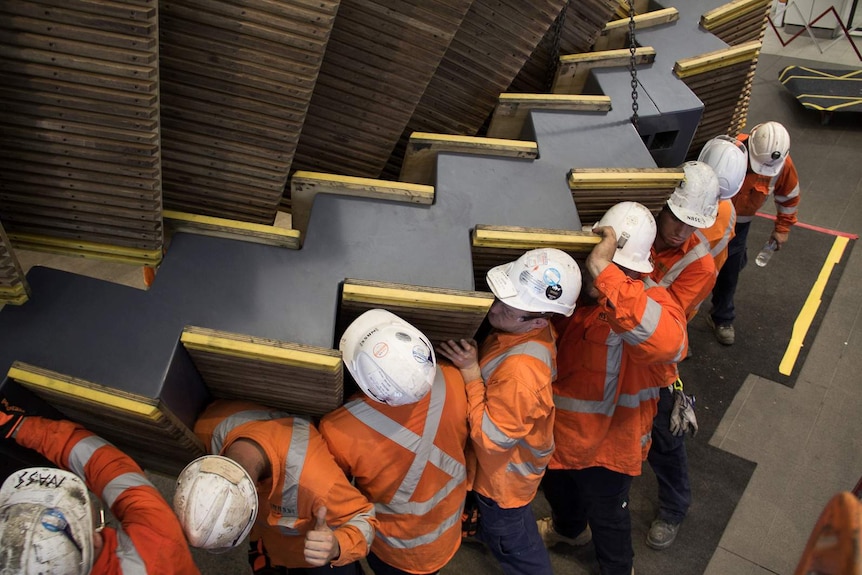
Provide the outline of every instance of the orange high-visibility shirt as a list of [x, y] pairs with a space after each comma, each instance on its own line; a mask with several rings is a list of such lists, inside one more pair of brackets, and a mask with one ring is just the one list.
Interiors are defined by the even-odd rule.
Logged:
[[556, 411], [554, 428], [555, 450], [548, 466], [553, 469], [582, 469], [590, 467], [602, 467], [631, 476], [639, 475], [651, 443], [651, 431], [659, 394], [660, 382], [644, 375], [649, 365], [678, 362], [686, 349], [686, 318], [681, 308], [663, 287], [645, 288], [642, 281], [630, 279], [615, 265], [610, 265], [596, 278], [595, 285], [602, 296], [596, 304], [578, 306], [573, 316], [555, 321], [558, 332], [558, 378], [553, 384]]
[[437, 376], [431, 391], [417, 403], [400, 406], [392, 406], [374, 401], [363, 394], [357, 395], [344, 406], [326, 415], [320, 422], [320, 429], [336, 460], [363, 494], [374, 503], [379, 524], [372, 551], [387, 564], [410, 573], [427, 573], [439, 570], [452, 558], [461, 543], [461, 513], [466, 493], [465, 447], [467, 442], [467, 406], [463, 380], [458, 370], [449, 365], [438, 365]]
[[[773, 177], [757, 175], [749, 169], [739, 193], [732, 198], [737, 216], [737, 221], [742, 223], [751, 221], [757, 212], [772, 193], [776, 208], [775, 232], [787, 233], [797, 220], [798, 207], [801, 196], [797, 171], [791, 157], [788, 155], [782, 168], [778, 175]], [[737, 139], [742, 142], [746, 142], [748, 135], [742, 134]]]
[[551, 384], [556, 374], [555, 330], [549, 325], [523, 334], [506, 333], [494, 330], [482, 344], [479, 355], [483, 379], [467, 382], [471, 443], [478, 462], [472, 490], [491, 499], [502, 508], [516, 508], [530, 503], [534, 498], [554, 447], [553, 432], [554, 408]]
[[326, 522], [334, 531], [342, 553], [330, 564], [338, 566], [348, 564], [367, 555], [377, 524], [371, 503], [350, 483], [334, 460], [318, 431], [308, 420], [249, 402], [218, 400], [208, 406], [195, 425], [195, 432], [213, 454], [222, 454], [237, 439], [251, 439], [263, 449], [272, 471], [272, 476], [259, 482], [257, 488], [260, 501], [258, 516], [251, 534], [252, 541], [261, 538], [273, 564], [288, 567], [310, 567], [303, 556], [305, 534], [314, 527], [316, 509], [326, 506]]
[[731, 199], [719, 201], [719, 207], [716, 220], [713, 225], [706, 229], [701, 230], [699, 229], [694, 232], [701, 240], [710, 246], [710, 252], [715, 263], [716, 271], [720, 270], [727, 258], [728, 250], [728, 245], [735, 235], [736, 213]]
[[192, 558], [181, 526], [172, 509], [134, 461], [108, 442], [72, 422], [51, 420], [38, 417], [26, 417], [17, 430], [15, 440], [21, 445], [39, 452], [57, 465], [82, 477], [90, 490], [107, 503], [111, 511], [122, 525], [117, 529], [106, 527], [102, 532], [104, 545], [91, 570], [91, 575], [120, 575], [124, 573], [139, 573], [142, 564], [148, 573], [198, 575], [199, 571]]

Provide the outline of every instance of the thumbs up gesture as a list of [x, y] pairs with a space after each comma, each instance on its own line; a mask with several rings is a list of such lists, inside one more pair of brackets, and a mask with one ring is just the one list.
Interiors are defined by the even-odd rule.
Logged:
[[340, 547], [337, 539], [333, 531], [326, 523], [326, 516], [327, 510], [325, 506], [321, 506], [315, 512], [315, 520], [314, 527], [306, 533], [304, 552], [304, 557], [307, 562], [313, 566], [322, 566], [327, 564], [340, 555]]

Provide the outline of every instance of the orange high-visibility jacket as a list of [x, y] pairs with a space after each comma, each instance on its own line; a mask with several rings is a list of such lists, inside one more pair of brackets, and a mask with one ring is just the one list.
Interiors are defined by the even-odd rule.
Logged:
[[122, 524], [118, 529], [107, 527], [102, 531], [104, 546], [90, 573], [94, 575], [111, 575], [149, 573], [172, 574], [200, 574], [188, 548], [182, 528], [172, 509], [134, 461], [108, 442], [70, 421], [58, 421], [35, 417], [26, 417], [17, 430], [15, 438], [18, 444], [37, 451], [57, 465], [82, 477], [90, 490], [107, 503], [112, 513]]
[[263, 449], [271, 467], [272, 476], [258, 483], [257, 488], [261, 506], [251, 536], [252, 541], [261, 538], [273, 564], [289, 567], [310, 567], [303, 557], [305, 534], [315, 525], [315, 513], [319, 507], [326, 506], [326, 523], [333, 529], [341, 550], [340, 556], [330, 563], [337, 566], [348, 564], [367, 555], [377, 524], [372, 506], [360, 492], [352, 486], [334, 460], [318, 431], [308, 420], [249, 402], [218, 400], [208, 406], [195, 425], [195, 432], [213, 454], [223, 454], [232, 443], [239, 439], [252, 440]]
[[[787, 155], [783, 168], [776, 177], [761, 176], [749, 170], [745, 178], [741, 189], [737, 195], [732, 198], [737, 214], [737, 221], [742, 223], [751, 221], [757, 212], [766, 201], [769, 195], [773, 194], [776, 210], [775, 232], [787, 233], [797, 221], [797, 213], [800, 200], [800, 190], [797, 171], [791, 157]], [[742, 142], [746, 142], [748, 135], [742, 134], [737, 139]]]
[[374, 503], [379, 524], [372, 551], [385, 563], [409, 573], [427, 573], [439, 570], [452, 558], [461, 543], [461, 514], [466, 492], [465, 450], [467, 439], [467, 406], [463, 380], [458, 370], [449, 365], [438, 365], [436, 378], [431, 391], [417, 403], [400, 406], [389, 406], [359, 394], [342, 407], [326, 415], [320, 422], [320, 429], [336, 460], [364, 495]]
[[554, 447], [553, 432], [554, 409], [551, 383], [556, 375], [555, 331], [551, 325], [521, 334], [506, 333], [494, 329], [479, 349], [480, 366], [483, 379], [467, 382], [471, 444], [478, 463], [472, 489], [490, 499], [503, 508], [515, 508], [529, 504], [534, 498]]
[[717, 217], [715, 223], [707, 229], [698, 229], [693, 232], [701, 241], [709, 245], [711, 254], [715, 263], [716, 271], [720, 270], [727, 258], [728, 254], [728, 245], [735, 235], [736, 213], [731, 199], [719, 201], [719, 207]]
[[[654, 265], [653, 272], [644, 281], [648, 287], [658, 286], [665, 287], [685, 313], [688, 321], [693, 318], [701, 304], [710, 293], [716, 282], [717, 274], [714, 261], [709, 252], [708, 244], [702, 242], [697, 235], [693, 234], [678, 248], [665, 250], [659, 253], [651, 249]], [[678, 377], [677, 365], [673, 364], [653, 364], [650, 371], [666, 386], [672, 385]]]
[[639, 476], [651, 442], [651, 433], [661, 382], [645, 375], [648, 365], [678, 362], [683, 356], [686, 345], [686, 318], [681, 308], [663, 287], [646, 288], [642, 281], [630, 279], [615, 265], [610, 265], [598, 275], [594, 284], [602, 295], [597, 304], [577, 307], [573, 316], [555, 321], [558, 332], [558, 378], [553, 385], [556, 410], [554, 433], [556, 448], [548, 466], [553, 469], [582, 469], [590, 467], [602, 467], [631, 476]]

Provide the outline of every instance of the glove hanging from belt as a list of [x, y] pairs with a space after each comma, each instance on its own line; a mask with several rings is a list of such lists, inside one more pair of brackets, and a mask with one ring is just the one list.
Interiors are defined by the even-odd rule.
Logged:
[[690, 431], [692, 438], [696, 435], [698, 428], [697, 420], [694, 410], [695, 400], [695, 396], [688, 396], [684, 393], [682, 381], [678, 378], [673, 385], [673, 405], [670, 418], [670, 431], [675, 436], [680, 436]]

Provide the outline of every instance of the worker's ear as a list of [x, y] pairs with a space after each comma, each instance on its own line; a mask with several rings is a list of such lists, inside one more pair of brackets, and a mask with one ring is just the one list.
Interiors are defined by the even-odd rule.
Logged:
[[103, 536], [101, 530], [93, 532], [93, 558], [94, 562], [99, 557], [102, 550], [104, 546], [104, 541]]
[[535, 317], [537, 318], [532, 318], [526, 322], [529, 327], [527, 331], [531, 331], [535, 329], [544, 328], [549, 325], [549, 319], [542, 317]]

